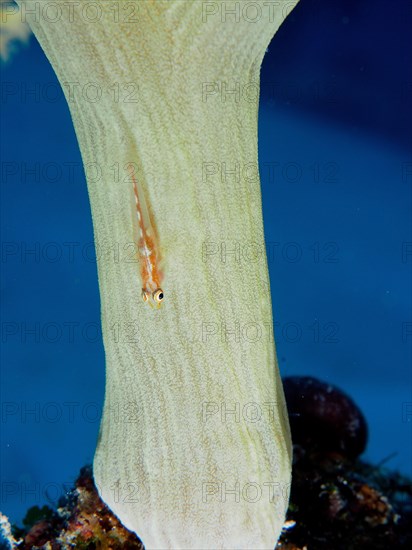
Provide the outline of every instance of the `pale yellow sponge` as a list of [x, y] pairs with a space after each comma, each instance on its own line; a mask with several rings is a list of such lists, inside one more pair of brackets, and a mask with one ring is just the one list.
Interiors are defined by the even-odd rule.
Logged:
[[[40, 1], [39, 13], [26, 16], [59, 77], [68, 99], [86, 170], [97, 247], [103, 333], [106, 356], [106, 391], [103, 420], [94, 462], [94, 474], [100, 495], [126, 526], [137, 533], [148, 550], [273, 549], [281, 531], [288, 502], [291, 468], [291, 443], [282, 387], [276, 362], [257, 163], [257, 124], [260, 66], [269, 41], [297, 1], [237, 1], [165, 0], [69, 2], [55, 0], [45, 12], [46, 2]], [[142, 303], [140, 272], [135, 253], [136, 231], [132, 186], [127, 164], [133, 161], [139, 184], [144, 191], [162, 255], [164, 303], [158, 311]], [[21, 1], [22, 10], [37, 3]]]

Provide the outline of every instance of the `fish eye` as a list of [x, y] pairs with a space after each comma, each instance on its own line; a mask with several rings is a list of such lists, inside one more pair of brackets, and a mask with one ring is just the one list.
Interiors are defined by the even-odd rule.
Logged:
[[164, 299], [164, 295], [163, 290], [159, 288], [153, 293], [153, 297], [154, 301], [160, 304], [163, 300]]
[[142, 298], [145, 303], [148, 302], [149, 298], [149, 293], [143, 289], [142, 290]]

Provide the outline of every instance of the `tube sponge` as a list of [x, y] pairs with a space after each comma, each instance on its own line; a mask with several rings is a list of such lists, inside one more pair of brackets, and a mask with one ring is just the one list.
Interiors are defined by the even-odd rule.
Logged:
[[[271, 38], [296, 2], [208, 2], [183, 0], [75, 3], [56, 1], [52, 4], [21, 0], [19, 4], [57, 74], [68, 100], [86, 171], [96, 240], [103, 334], [106, 357], [106, 387], [104, 411], [94, 463], [95, 480], [101, 496], [128, 529], [136, 532], [148, 549], [269, 549], [275, 546], [283, 524], [288, 501], [291, 469], [291, 443], [282, 387], [276, 362], [257, 161], [257, 120], [260, 64]], [[135, 238], [132, 216], [133, 200], [127, 166], [133, 162], [156, 226], [163, 257], [165, 304], [156, 312], [141, 302], [141, 283], [133, 246]]]

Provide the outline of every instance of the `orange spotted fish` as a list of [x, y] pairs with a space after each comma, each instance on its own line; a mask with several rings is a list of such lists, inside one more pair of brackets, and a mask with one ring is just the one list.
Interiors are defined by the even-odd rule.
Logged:
[[155, 232], [151, 222], [146, 202], [145, 201], [143, 190], [139, 185], [134, 171], [133, 164], [128, 164], [129, 172], [133, 186], [136, 208], [136, 214], [138, 226], [138, 237], [137, 244], [142, 284], [142, 298], [145, 303], [149, 304], [152, 308], [159, 309], [164, 299], [164, 293], [161, 287], [163, 275], [159, 268], [160, 256], [156, 240]]

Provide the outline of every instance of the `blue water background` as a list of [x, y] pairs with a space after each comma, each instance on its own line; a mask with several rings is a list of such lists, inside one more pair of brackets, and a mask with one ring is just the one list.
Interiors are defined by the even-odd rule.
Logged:
[[[406, 254], [411, 238], [411, 58], [407, 37], [410, 2], [333, 2], [302, 0], [270, 45], [262, 70], [262, 99], [259, 117], [259, 149], [266, 239], [271, 253], [269, 261], [277, 349], [282, 376], [298, 374], [315, 376], [342, 387], [359, 404], [369, 422], [370, 436], [365, 458], [376, 463], [391, 455], [386, 465], [412, 475], [411, 417], [412, 413], [411, 344], [411, 256]], [[92, 461], [99, 425], [104, 389], [104, 354], [101, 340], [99, 301], [90, 209], [81, 160], [68, 108], [61, 94], [55, 102], [47, 100], [57, 82], [54, 73], [33, 37], [29, 48], [23, 49], [2, 71], [2, 80], [21, 87], [41, 85], [40, 97], [31, 96], [24, 102], [18, 92], [2, 101], [1, 150], [3, 162], [16, 162], [23, 171], [25, 166], [49, 166], [48, 177], [17, 174], [1, 181], [3, 250], [1, 290], [2, 349], [1, 494], [0, 508], [18, 523], [29, 505], [55, 501], [76, 476], [81, 466]], [[26, 329], [37, 324], [48, 333], [22, 339]], [[40, 248], [32, 256], [26, 252], [36, 242]], [[54, 163], [63, 169], [53, 182]]]

